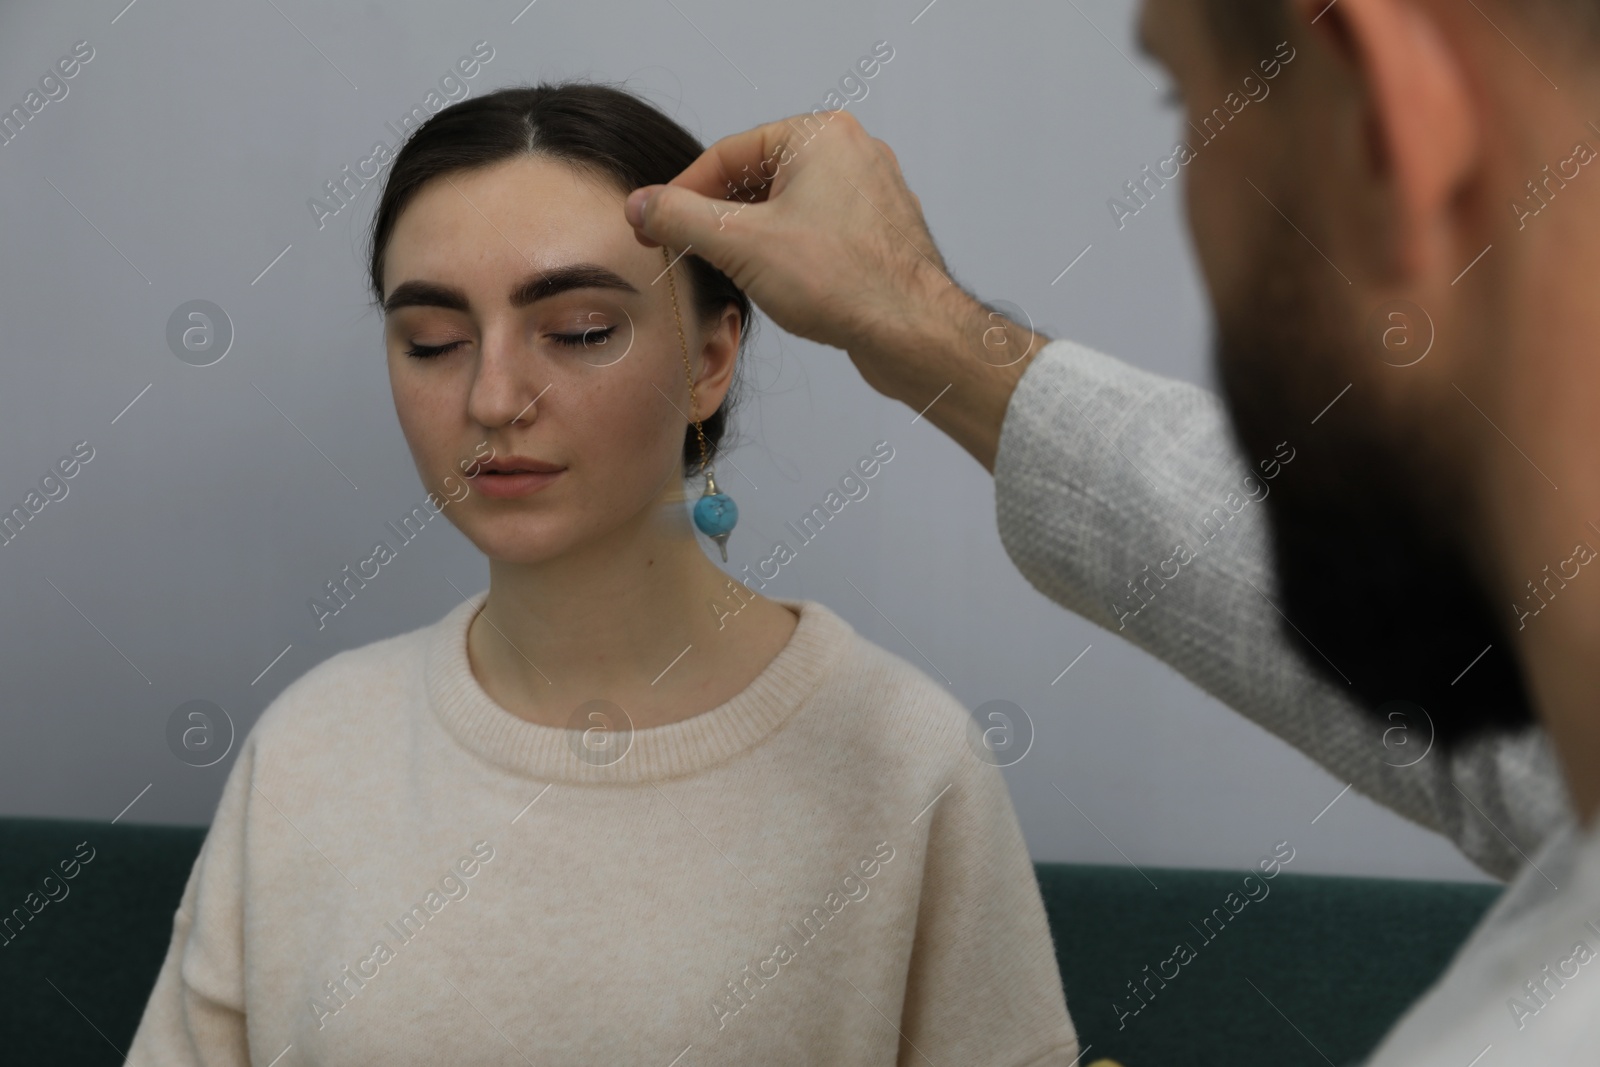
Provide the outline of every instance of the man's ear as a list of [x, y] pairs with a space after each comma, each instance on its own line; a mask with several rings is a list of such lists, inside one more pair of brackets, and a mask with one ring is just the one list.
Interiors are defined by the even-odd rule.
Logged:
[[1304, 32], [1320, 41], [1347, 64], [1362, 93], [1369, 179], [1388, 200], [1390, 264], [1401, 277], [1412, 278], [1431, 269], [1435, 258], [1454, 255], [1445, 232], [1453, 194], [1476, 164], [1480, 145], [1479, 116], [1472, 99], [1462, 59], [1433, 12], [1410, 0], [1299, 0], [1293, 5]]

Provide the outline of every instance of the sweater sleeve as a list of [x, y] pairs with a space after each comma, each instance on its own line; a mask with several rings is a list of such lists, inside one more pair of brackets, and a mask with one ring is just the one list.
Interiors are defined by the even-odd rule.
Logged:
[[1000, 770], [963, 751], [945, 792], [920, 818], [931, 819], [921, 857], [922, 885], [900, 1025], [902, 1038], [897, 1063], [903, 1067], [958, 1063], [984, 1067], [1068, 1067], [1078, 1055], [1077, 1037], [1068, 1013], [1049, 926], [1033, 865]]
[[192, 869], [174, 918], [171, 941], [127, 1056], [128, 1067], [247, 1067], [250, 1063], [245, 1012], [243, 915], [244, 829], [254, 762], [252, 738], [247, 738], [228, 776], [214, 819]]
[[1449, 759], [1436, 751], [1409, 766], [1413, 753], [1385, 743], [1385, 727], [1339, 687], [1323, 681], [1286, 637], [1273, 602], [1276, 586], [1265, 514], [1259, 504], [1248, 507], [1133, 614], [1129, 582], [1175, 557], [1175, 543], [1197, 541], [1190, 531], [1231, 495], [1240, 496], [1251, 465], [1239, 454], [1221, 399], [1204, 389], [1146, 372], [1068, 340], [1043, 347], [1018, 384], [1005, 416], [995, 466], [996, 516], [1003, 547], [1024, 576], [1044, 595], [1164, 660], [1201, 688], [1313, 758], [1335, 776], [1413, 821], [1447, 836], [1477, 865], [1501, 879], [1509, 878], [1568, 813], [1567, 797], [1546, 734], [1539, 728], [1462, 747]]

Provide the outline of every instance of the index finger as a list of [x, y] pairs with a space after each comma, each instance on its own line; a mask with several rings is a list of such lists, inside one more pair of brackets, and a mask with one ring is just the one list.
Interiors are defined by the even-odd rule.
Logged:
[[[798, 131], [792, 122], [796, 117], [815, 121], [816, 112], [807, 112], [802, 115], [763, 124], [748, 130], [721, 138], [706, 149], [698, 158], [667, 184], [682, 187], [709, 197], [725, 198], [737, 177], [743, 175], [748, 183], [752, 177], [760, 188], [746, 187], [758, 200], [765, 199], [767, 187], [775, 175], [786, 145], [795, 138]], [[841, 113], [823, 112], [829, 122]]]

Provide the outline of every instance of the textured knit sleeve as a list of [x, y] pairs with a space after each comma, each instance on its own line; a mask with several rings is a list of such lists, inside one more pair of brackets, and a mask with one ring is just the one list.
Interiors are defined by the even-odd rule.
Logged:
[[1008, 406], [995, 465], [996, 516], [1003, 546], [1020, 571], [1044, 595], [1166, 661], [1194, 683], [1316, 760], [1335, 776], [1417, 823], [1450, 837], [1468, 857], [1490, 874], [1507, 879], [1568, 814], [1566, 794], [1546, 736], [1540, 728], [1463, 747], [1448, 760], [1436, 750], [1411, 767], [1411, 753], [1384, 745], [1384, 726], [1337, 686], [1324, 683], [1284, 634], [1277, 612], [1269, 533], [1262, 504], [1249, 504], [1134, 615], [1130, 580], [1143, 578], [1174, 557], [1177, 542], [1197, 543], [1193, 529], [1231, 496], [1239, 502], [1250, 466], [1238, 452], [1221, 399], [1201, 388], [1146, 372], [1070, 341], [1056, 340], [1041, 350], [1023, 376]]
[[215, 816], [191, 872], [174, 918], [172, 939], [128, 1053], [128, 1067], [246, 1067], [250, 1064], [244, 1007], [243, 899], [244, 829], [254, 765], [252, 739], [247, 737], [226, 781]]
[[922, 885], [901, 1020], [900, 1067], [925, 1067], [929, 1062], [977, 1067], [1069, 1067], [1078, 1055], [1077, 1037], [1069, 1017], [1051, 935], [1034, 869], [1000, 770], [963, 751], [941, 797], [919, 818], [930, 820], [921, 857]]

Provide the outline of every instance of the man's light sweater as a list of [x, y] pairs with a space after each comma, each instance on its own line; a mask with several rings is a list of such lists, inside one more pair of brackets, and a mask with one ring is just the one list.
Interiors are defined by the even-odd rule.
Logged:
[[[1220, 399], [1196, 387], [1143, 372], [1064, 339], [1046, 346], [1029, 367], [1007, 410], [994, 473], [1001, 539], [1015, 564], [1044, 595], [1135, 642], [1383, 804], [1449, 837], [1484, 869], [1512, 881], [1437, 982], [1402, 1018], [1369, 1060], [1369, 1067], [1468, 1067], [1473, 1064], [1575, 1067], [1594, 1064], [1600, 1036], [1600, 831], [1576, 825], [1547, 735], [1539, 728], [1469, 746], [1448, 758], [1436, 750], [1423, 757], [1385, 744], [1385, 726], [1314, 672], [1289, 640], [1272, 604], [1276, 589], [1262, 509], [1246, 510], [1246, 478], [1264, 458], [1239, 456]], [[1182, 559], [1177, 575], [1168, 567], [1146, 586], [1144, 568]], [[1189, 561], [1173, 549], [1180, 541], [1195, 551]], [[1140, 590], [1130, 604], [1127, 582], [1138, 577]], [[1214, 517], [1199, 538], [1195, 525]]]
[[[1037, 353], [1012, 396], [1002, 428], [994, 472], [1000, 540], [1015, 565], [1043, 595], [1157, 655], [1204, 690], [1312, 757], [1336, 777], [1417, 823], [1449, 837], [1475, 863], [1498, 878], [1511, 879], [1542, 844], [1570, 823], [1568, 798], [1546, 734], [1539, 728], [1463, 747], [1452, 756], [1398, 749], [1383, 722], [1357, 705], [1345, 687], [1324, 681], [1289, 640], [1279, 613], [1266, 516], [1261, 503], [1249, 504], [1245, 480], [1272, 456], [1241, 457], [1219, 396], [1193, 385], [1152, 374], [1069, 340], [1056, 340]], [[1195, 555], [1170, 577], [1177, 543], [1186, 542]], [[1314, 443], [1315, 427], [1306, 426], [1306, 441], [1287, 441], [1289, 448]], [[1219, 533], [1205, 541], [1195, 531], [1204, 522]], [[1127, 584], [1138, 579], [1137, 600]], [[1293, 477], [1292, 463], [1277, 476]], [[1148, 601], [1135, 615], [1125, 609]]]
[[820, 602], [778, 599], [801, 616], [791, 640], [750, 686], [716, 709], [664, 727], [593, 735], [532, 724], [496, 705], [471, 674], [465, 633], [487, 593], [480, 593], [431, 625], [334, 656], [295, 681], [267, 709], [245, 739], [176, 912], [170, 947], [128, 1055], [131, 1065], [488, 1064], [968, 1064], [1066, 1067], [1078, 1054], [1034, 871], [1000, 772], [978, 756], [967, 710], [904, 660], [868, 642]]

